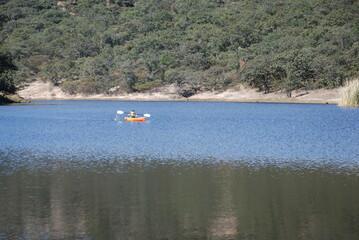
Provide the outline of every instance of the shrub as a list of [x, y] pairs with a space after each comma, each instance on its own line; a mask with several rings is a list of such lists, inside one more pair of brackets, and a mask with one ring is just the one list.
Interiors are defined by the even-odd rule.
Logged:
[[61, 89], [65, 92], [70, 94], [73, 95], [77, 93], [81, 93], [90, 95], [93, 94], [97, 94], [101, 92], [101, 87], [98, 83], [88, 80], [83, 80], [79, 81], [67, 81], [61, 84]]
[[63, 91], [72, 95], [74, 95], [78, 92], [79, 86], [79, 82], [77, 81], [65, 81], [67, 82], [63, 82], [60, 86], [62, 90]]
[[78, 91], [85, 94], [99, 94], [101, 91], [101, 87], [99, 83], [91, 81], [87, 81], [85, 80], [80, 82]]
[[152, 81], [143, 83], [138, 83], [133, 86], [133, 89], [139, 91], [139, 92], [144, 91], [150, 90], [155, 88], [159, 86], [160, 86], [161, 82], [160, 80], [154, 80], [156, 81]]

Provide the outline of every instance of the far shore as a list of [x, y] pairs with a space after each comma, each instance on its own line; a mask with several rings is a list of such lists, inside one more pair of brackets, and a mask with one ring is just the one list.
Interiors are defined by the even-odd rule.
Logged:
[[84, 101], [120, 101], [129, 102], [134, 101], [134, 102], [138, 101], [149, 102], [227, 102], [250, 103], [283, 103], [304, 104], [339, 104], [335, 101], [315, 100], [303, 100], [295, 98], [281, 99], [232, 99], [207, 98], [180, 98], [176, 99], [170, 98], [162, 98], [140, 97], [136, 98], [132, 97], [125, 98], [127, 97], [113, 97], [109, 96], [105, 97], [98, 97], [89, 96], [85, 97], [71, 97], [59, 98], [55, 97], [49, 98], [30, 98], [26, 99], [27, 101], [36, 100], [55, 100], [59, 101], [63, 100]]
[[188, 98], [184, 98], [177, 93], [178, 89], [173, 85], [157, 89], [157, 91], [148, 93], [140, 93], [118, 94], [108, 95], [104, 94], [92, 95], [84, 95], [80, 94], [74, 95], [70, 95], [64, 92], [58, 87], [48, 82], [34, 81], [18, 91], [18, 95], [23, 98], [29, 100], [97, 100], [120, 101], [193, 101], [216, 102], [241, 102], [276, 103], [304, 103], [327, 104], [338, 104], [341, 88], [331, 89], [321, 89], [309, 91], [295, 91], [292, 93], [292, 97], [287, 97], [285, 93], [281, 92], [263, 93], [251, 88], [241, 85], [235, 88], [224, 91], [208, 92], [202, 92], [194, 95]]

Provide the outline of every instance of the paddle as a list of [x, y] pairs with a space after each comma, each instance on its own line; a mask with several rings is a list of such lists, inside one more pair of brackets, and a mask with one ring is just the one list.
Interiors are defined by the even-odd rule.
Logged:
[[[143, 115], [145, 117], [151, 117], [151, 115], [149, 114], [135, 114], [138, 115]], [[125, 112], [121, 110], [119, 110], [118, 109], [117, 114], [124, 114]]]

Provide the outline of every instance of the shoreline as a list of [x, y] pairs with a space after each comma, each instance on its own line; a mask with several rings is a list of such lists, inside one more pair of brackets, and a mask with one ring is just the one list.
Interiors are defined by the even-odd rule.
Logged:
[[309, 91], [293, 91], [292, 96], [294, 97], [288, 97], [282, 92], [277, 92], [265, 93], [259, 92], [255, 89], [240, 85], [235, 88], [229, 89], [225, 91], [211, 92], [202, 92], [194, 95], [188, 98], [184, 98], [177, 93], [178, 89], [173, 85], [159, 88], [156, 92], [144, 93], [114, 94], [114, 95], [99, 94], [95, 95], [81, 95], [83, 94], [71, 95], [63, 92], [60, 87], [54, 86], [48, 82], [36, 81], [31, 83], [30, 83], [22, 89], [17, 92], [19, 96], [29, 101], [34, 100], [71, 100], [112, 101], [153, 101], [194, 102], [232, 102], [255, 103], [282, 103], [305, 104], [338, 104], [341, 88], [333, 89], [320, 89]]
[[33, 100], [43, 100], [66, 101], [107, 101], [140, 102], [222, 102], [245, 103], [271, 103], [294, 104], [338, 104], [337, 102], [331, 101], [309, 100], [305, 100], [290, 99], [286, 100], [270, 99], [262, 99], [240, 100], [216, 99], [205, 99], [199, 98], [193, 99], [189, 98], [173, 99], [167, 98], [169, 99], [153, 99], [131, 98], [124, 98], [102, 97], [76, 97], [72, 98], [37, 98], [25, 99], [30, 102]]

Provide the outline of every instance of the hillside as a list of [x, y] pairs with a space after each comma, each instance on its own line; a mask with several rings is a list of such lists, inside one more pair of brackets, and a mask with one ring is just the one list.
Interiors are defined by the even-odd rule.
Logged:
[[228, 89], [239, 84], [246, 84], [264, 93], [282, 90], [290, 97], [295, 89], [304, 91], [321, 88], [335, 88], [343, 85], [346, 79], [359, 76], [359, 2], [355, 0], [171, 0], [71, 0], [65, 1], [45, 0], [0, 0], [0, 57], [13, 67], [3, 69], [0, 73], [0, 91], [4, 91], [3, 86], [10, 90], [15, 85], [39, 79], [50, 81], [68, 94], [110, 94], [145, 92], [168, 85], [176, 85], [179, 94], [184, 97], [189, 97], [204, 91], [220, 91]]

